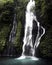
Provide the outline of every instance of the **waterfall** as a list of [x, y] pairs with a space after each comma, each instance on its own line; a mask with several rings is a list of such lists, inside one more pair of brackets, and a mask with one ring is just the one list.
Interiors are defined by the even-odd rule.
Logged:
[[17, 23], [16, 20], [16, 14], [14, 14], [14, 18], [12, 30], [11, 30], [9, 38], [9, 42], [13, 43], [14, 41], [15, 36], [16, 32]]
[[12, 29], [11, 29], [9, 37], [9, 41], [8, 50], [7, 49], [8, 53], [7, 51], [7, 56], [12, 56], [13, 55], [15, 51], [14, 47], [13, 43], [14, 45], [14, 40], [16, 36], [17, 23], [16, 18], [16, 11], [17, 1], [15, 0], [14, 2], [15, 6], [14, 11], [14, 17], [12, 25]]
[[13, 23], [12, 27], [9, 38], [9, 43], [7, 51], [7, 56], [12, 56], [14, 52], [12, 52], [16, 50], [13, 49], [14, 45], [13, 47], [15, 37], [16, 35], [16, 31], [17, 25], [16, 18], [16, 14], [15, 12], [14, 17]]
[[[14, 23], [10, 24], [11, 28], [10, 35], [9, 33], [9, 38], [5, 48], [4, 49], [4, 54], [3, 52], [4, 55], [2, 56], [15, 56], [15, 51], [14, 42], [16, 35], [17, 23], [17, 22], [16, 18], [17, 20], [16, 15], [17, 15], [16, 12], [17, 2], [18, 1], [14, 0], [14, 8], [12, 12], [14, 13], [13, 18], [13, 22]], [[12, 26], [11, 27], [11, 25], [12, 25]]]
[[[35, 54], [35, 49], [37, 49], [38, 45], [39, 47], [40, 41], [42, 37], [45, 33], [45, 28], [44, 30], [43, 26], [41, 26], [37, 19], [35, 13], [34, 15], [35, 10], [34, 12], [35, 6], [35, 1], [34, 0], [30, 0], [27, 5], [26, 10], [26, 15], [25, 28], [24, 37], [23, 42], [24, 42], [23, 46], [22, 50], [23, 48], [22, 56], [18, 59], [21, 59], [29, 57], [34, 58]], [[32, 39], [32, 35], [33, 23], [33, 19], [35, 23], [36, 22], [38, 30], [37, 29], [37, 34], [34, 45], [33, 44]], [[40, 31], [39, 33], [40, 29], [40, 27], [43, 31], [41, 35], [40, 36]]]
[[[33, 55], [34, 52], [34, 50], [33, 50], [33, 44], [32, 44], [32, 29], [33, 29], [33, 18], [34, 18], [34, 13], [31, 11], [34, 8], [35, 5], [35, 2], [34, 1], [32, 2], [32, 0], [30, 0], [30, 2], [27, 4], [27, 9], [26, 9], [27, 11], [26, 11], [25, 35], [24, 35], [24, 39], [23, 39], [24, 45], [23, 45], [23, 52], [22, 55], [25, 55], [25, 54], [28, 55], [28, 54], [25, 53], [25, 46], [26, 46], [26, 48], [29, 47], [30, 48], [28, 52], [28, 49], [26, 49], [28, 53], [29, 52], [29, 55]], [[32, 7], [33, 7], [33, 8]], [[30, 51], [30, 52], [29, 51]]]

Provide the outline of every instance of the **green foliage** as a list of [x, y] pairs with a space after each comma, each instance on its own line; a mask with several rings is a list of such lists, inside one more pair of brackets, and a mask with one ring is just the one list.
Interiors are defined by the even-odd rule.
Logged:
[[4, 47], [6, 42], [6, 37], [8, 36], [9, 28], [8, 26], [3, 26], [3, 27], [0, 32], [0, 51], [3, 50]]
[[8, 2], [13, 2], [13, 0], [0, 0], [0, 3], [4, 4]]
[[5, 45], [8, 38], [7, 38], [10, 31], [11, 23], [12, 23], [13, 13], [12, 11], [13, 7], [12, 8], [13, 4], [12, 1], [10, 2], [6, 0], [0, 0], [0, 4], [1, 2], [0, 7], [0, 51], [2, 51]]

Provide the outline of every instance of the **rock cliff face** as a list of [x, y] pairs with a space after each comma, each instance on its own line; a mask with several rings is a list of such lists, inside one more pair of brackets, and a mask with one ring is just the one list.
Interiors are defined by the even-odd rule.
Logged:
[[[36, 13], [38, 21], [42, 24], [40, 25], [44, 25], [43, 26], [46, 30], [46, 34], [44, 35], [38, 48], [39, 50], [38, 49], [39, 55], [39, 56], [44, 57], [52, 57], [52, 52], [51, 54], [52, 48], [52, 33], [51, 35], [52, 31], [52, 17], [51, 19], [52, 15], [51, 17], [52, 11], [52, 0], [45, 0], [47, 1], [43, 0], [36, 0]], [[8, 42], [10, 33], [12, 26], [14, 15], [14, 9], [15, 5], [13, 0], [5, 0], [7, 1], [1, 0], [3, 1], [0, 0], [0, 55], [3, 54], [4, 50], [4, 47], [5, 49], [8, 44], [10, 46]], [[17, 25], [16, 36], [14, 40], [14, 44], [13, 44], [15, 51], [13, 55], [21, 56], [19, 55], [21, 55], [23, 42], [22, 40], [24, 35], [24, 30], [25, 16], [26, 7], [28, 0], [16, 0], [17, 4], [16, 9]], [[34, 36], [36, 36], [34, 33], [35, 29], [33, 32]], [[35, 27], [35, 22], [34, 25]]]

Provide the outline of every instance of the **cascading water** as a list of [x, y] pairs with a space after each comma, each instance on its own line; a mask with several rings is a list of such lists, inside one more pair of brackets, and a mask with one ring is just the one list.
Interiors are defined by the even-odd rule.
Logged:
[[[25, 35], [24, 35], [24, 39], [23, 42], [24, 42], [24, 45], [23, 45], [23, 52], [22, 55], [25, 55], [26, 54], [28, 56], [28, 54], [29, 54], [29, 56], [33, 56], [33, 53], [34, 53], [33, 44], [32, 44], [32, 29], [33, 29], [33, 18], [34, 16], [33, 16], [34, 15], [33, 12], [31, 11], [34, 7], [35, 6], [35, 2], [34, 1], [32, 2], [32, 0], [30, 0], [30, 2], [28, 3], [28, 5], [27, 5], [27, 11], [26, 11], [26, 24], [25, 24]], [[25, 50], [25, 46], [26, 46], [26, 48], [29, 48], [29, 51], [28, 51], [28, 49]], [[24, 52], [27, 50], [27, 53]], [[29, 52], [29, 53], [28, 52]], [[27, 53], [28, 53], [28, 54]]]
[[4, 48], [4, 51], [3, 56], [14, 56], [15, 51], [14, 47], [13, 43], [14, 45], [14, 41], [16, 34], [17, 24], [16, 17], [16, 13], [14, 13], [14, 18], [11, 31], [9, 37], [8, 44], [6, 44], [6, 48]]
[[15, 52], [16, 52], [14, 45], [14, 40], [16, 36], [17, 23], [17, 22], [16, 18], [17, 20], [16, 16], [16, 12], [17, 2], [18, 1], [14, 0], [14, 7], [13, 11], [14, 13], [13, 17], [14, 17], [11, 30], [10, 33], [8, 41], [5, 48], [3, 49], [5, 49], [3, 54], [5, 54], [2, 56], [16, 56]]
[[7, 52], [7, 56], [12, 56], [14, 49], [13, 50], [13, 45], [16, 33], [17, 24], [16, 19], [16, 12], [14, 15], [14, 19], [12, 29], [10, 33], [9, 40], [9, 44]]
[[9, 42], [13, 43], [14, 41], [15, 36], [16, 32], [17, 23], [16, 20], [16, 14], [14, 14], [14, 18], [12, 30], [11, 30], [9, 38]]
[[[27, 3], [26, 14], [26, 19], [25, 28], [25, 32], [23, 42], [24, 42], [23, 46], [23, 50], [22, 55], [19, 59], [21, 59], [29, 57], [33, 58], [35, 55], [35, 50], [39, 45], [41, 38], [45, 33], [45, 29], [41, 26], [40, 25], [40, 24], [37, 19], [35, 13], [34, 15], [35, 2], [34, 0], [30, 0], [28, 4]], [[36, 22], [38, 30], [37, 29], [37, 34], [34, 45], [33, 46], [32, 37], [33, 24], [33, 20]], [[39, 33], [40, 29], [40, 27], [43, 31], [41, 35], [40, 36], [40, 31]], [[36, 59], [37, 59], [37, 58], [36, 57]]]

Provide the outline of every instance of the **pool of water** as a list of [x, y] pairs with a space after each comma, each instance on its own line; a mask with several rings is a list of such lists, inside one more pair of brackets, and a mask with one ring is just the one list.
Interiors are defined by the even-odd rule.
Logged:
[[12, 59], [9, 58], [7, 59], [5, 59], [1, 60], [0, 58], [0, 65], [52, 65], [52, 62], [44, 59], [33, 60], [29, 58], [22, 59], [14, 58], [10, 58]]

